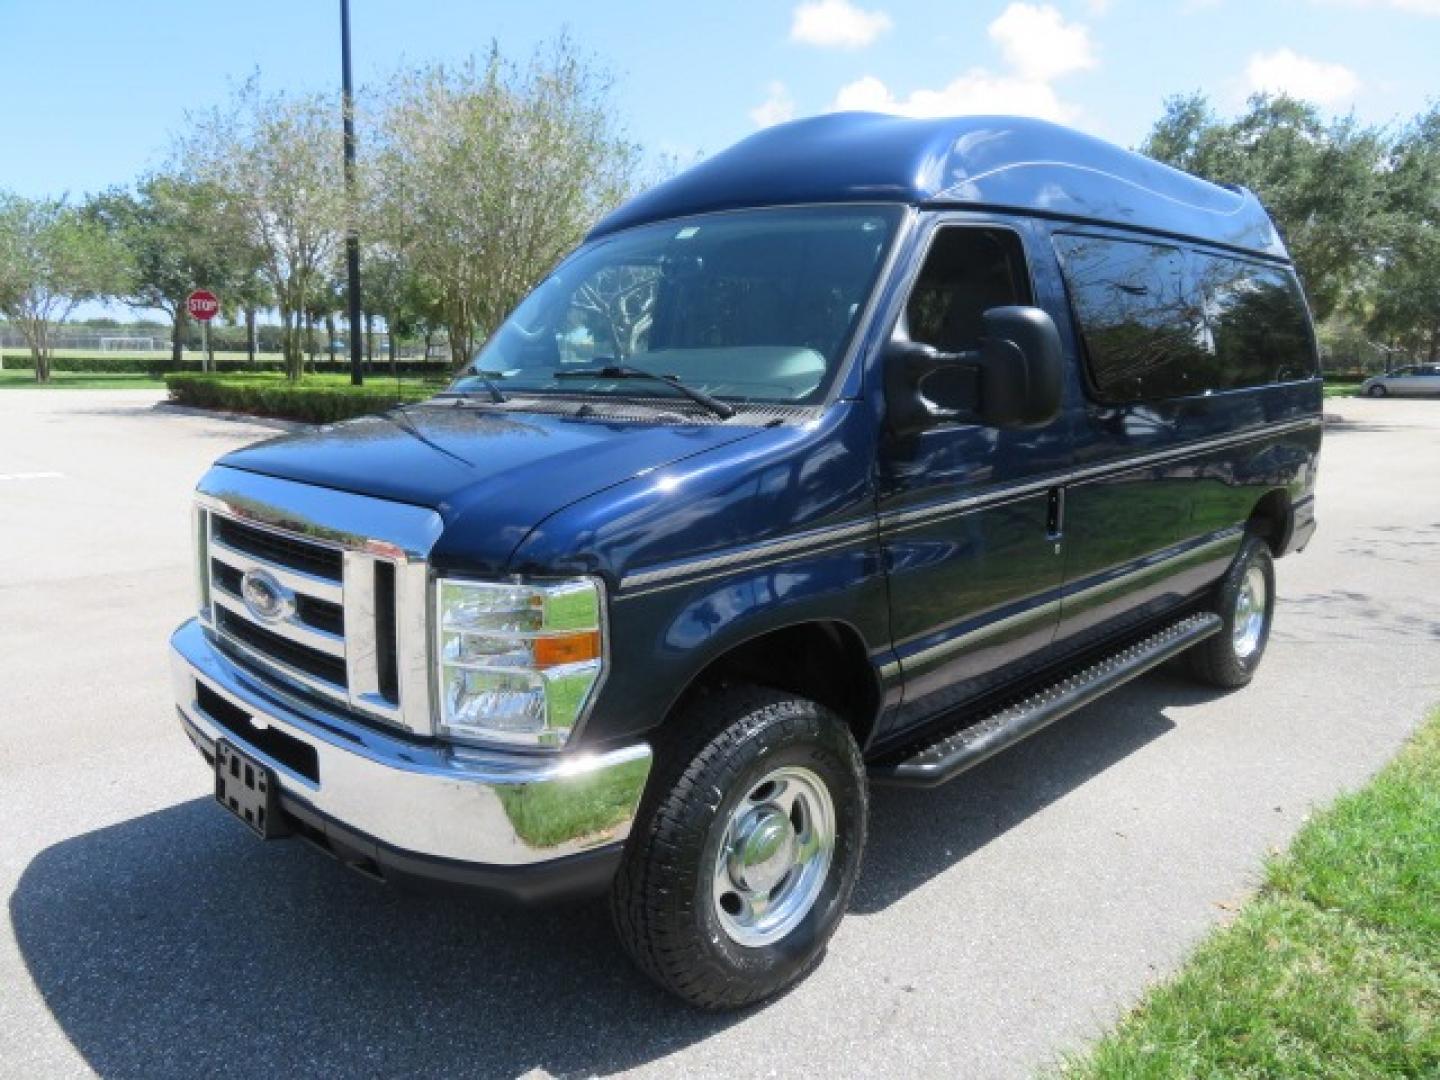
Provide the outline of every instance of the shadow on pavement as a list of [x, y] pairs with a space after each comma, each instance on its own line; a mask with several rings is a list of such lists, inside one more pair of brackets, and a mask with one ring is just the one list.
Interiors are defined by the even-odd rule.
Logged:
[[1336, 435], [1385, 433], [1403, 429], [1425, 429], [1427, 425], [1405, 418], [1388, 418], [1362, 420], [1340, 419], [1325, 424], [1324, 433], [1326, 438]]
[[[1426, 638], [1440, 640], [1440, 618], [1422, 603], [1411, 603], [1409, 611], [1402, 605], [1373, 594], [1350, 589], [1337, 588], [1284, 597], [1281, 601], [1287, 610], [1300, 618], [1287, 618], [1274, 632], [1274, 640], [1284, 641], [1351, 640], [1410, 642]], [[1435, 555], [1425, 548], [1425, 542], [1417, 541], [1388, 548], [1375, 547], [1344, 549], [1345, 555], [1354, 559], [1357, 579], [1366, 571], [1362, 561], [1369, 559], [1424, 567], [1434, 562]]]
[[217, 425], [213, 430], [190, 431], [189, 434], [215, 438], [232, 439], [236, 436], [235, 426], [256, 428], [254, 435], [257, 440], [296, 431], [312, 429], [315, 425], [260, 416], [199, 409], [176, 405], [164, 400], [151, 404], [133, 404], [95, 405], [67, 410], [64, 414], [56, 414], [56, 422], [64, 422], [76, 417], [93, 417], [142, 423], [148, 422], [155, 427], [161, 427], [176, 419], [200, 419], [212, 421]]
[[928, 790], [872, 788], [870, 833], [865, 866], [850, 905], [853, 913], [879, 912], [1057, 800], [1175, 727], [1162, 711], [1166, 706], [1194, 704], [1213, 699], [1218, 693], [1177, 677], [1169, 664], [1012, 747], [944, 786]]
[[[744, 1018], [702, 1014], [674, 1002], [632, 969], [614, 937], [603, 902], [530, 911], [451, 896], [418, 896], [372, 884], [296, 843], [263, 845], [201, 798], [59, 843], [33, 859], [9, 901], [14, 931], [32, 978], [68, 1038], [101, 1076], [147, 1078], [225, 1073], [305, 1075], [368, 1074], [513, 1076], [538, 1067], [554, 1075], [605, 1073], [657, 1060]], [[857, 913], [875, 913], [1171, 728], [1162, 708], [1206, 697], [1162, 671], [1067, 719], [946, 787], [927, 792], [875, 789], [868, 861], [852, 905]]]

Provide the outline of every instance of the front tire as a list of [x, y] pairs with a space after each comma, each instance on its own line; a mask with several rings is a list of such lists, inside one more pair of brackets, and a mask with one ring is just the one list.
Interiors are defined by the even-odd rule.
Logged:
[[612, 912], [620, 939], [638, 966], [665, 989], [706, 1010], [738, 1008], [776, 995], [814, 969], [847, 907], [860, 866], [865, 841], [868, 799], [863, 761], [848, 728], [834, 713], [804, 698], [760, 687], [736, 686], [704, 694], [667, 725], [679, 736], [659, 748], [659, 764], [612, 888]]
[[1273, 620], [1275, 593], [1274, 563], [1268, 545], [1257, 537], [1248, 535], [1217, 590], [1215, 609], [1222, 619], [1222, 630], [1188, 651], [1187, 656], [1191, 673], [1200, 682], [1223, 689], [1240, 688], [1250, 682], [1264, 654]]
[[1371, 398], [1382, 398], [1386, 396], [1388, 392], [1385, 386], [1379, 384], [1375, 384], [1370, 387], [1367, 393]]

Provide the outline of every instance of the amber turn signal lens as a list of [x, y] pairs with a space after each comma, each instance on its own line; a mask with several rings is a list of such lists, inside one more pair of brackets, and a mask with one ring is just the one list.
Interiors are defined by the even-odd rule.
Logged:
[[534, 662], [537, 667], [543, 668], [595, 659], [600, 656], [600, 635], [598, 630], [538, 638], [533, 640], [533, 652]]

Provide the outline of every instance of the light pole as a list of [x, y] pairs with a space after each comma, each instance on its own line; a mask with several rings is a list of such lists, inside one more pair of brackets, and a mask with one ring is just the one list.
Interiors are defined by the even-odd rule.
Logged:
[[362, 319], [361, 308], [359, 251], [355, 196], [355, 139], [353, 89], [351, 67], [349, 0], [340, 0], [341, 28], [343, 138], [344, 144], [344, 176], [347, 212], [346, 251], [351, 384], [358, 386], [363, 384], [361, 327]]

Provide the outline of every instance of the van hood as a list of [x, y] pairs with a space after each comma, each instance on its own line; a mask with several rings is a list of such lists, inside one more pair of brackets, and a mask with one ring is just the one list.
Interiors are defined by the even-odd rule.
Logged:
[[440, 513], [448, 527], [464, 514], [483, 528], [462, 530], [481, 562], [501, 563], [537, 523], [578, 500], [668, 464], [753, 436], [760, 428], [709, 424], [646, 423], [490, 410], [468, 404], [425, 403], [271, 439], [224, 456], [219, 465], [387, 500], [426, 506]]

